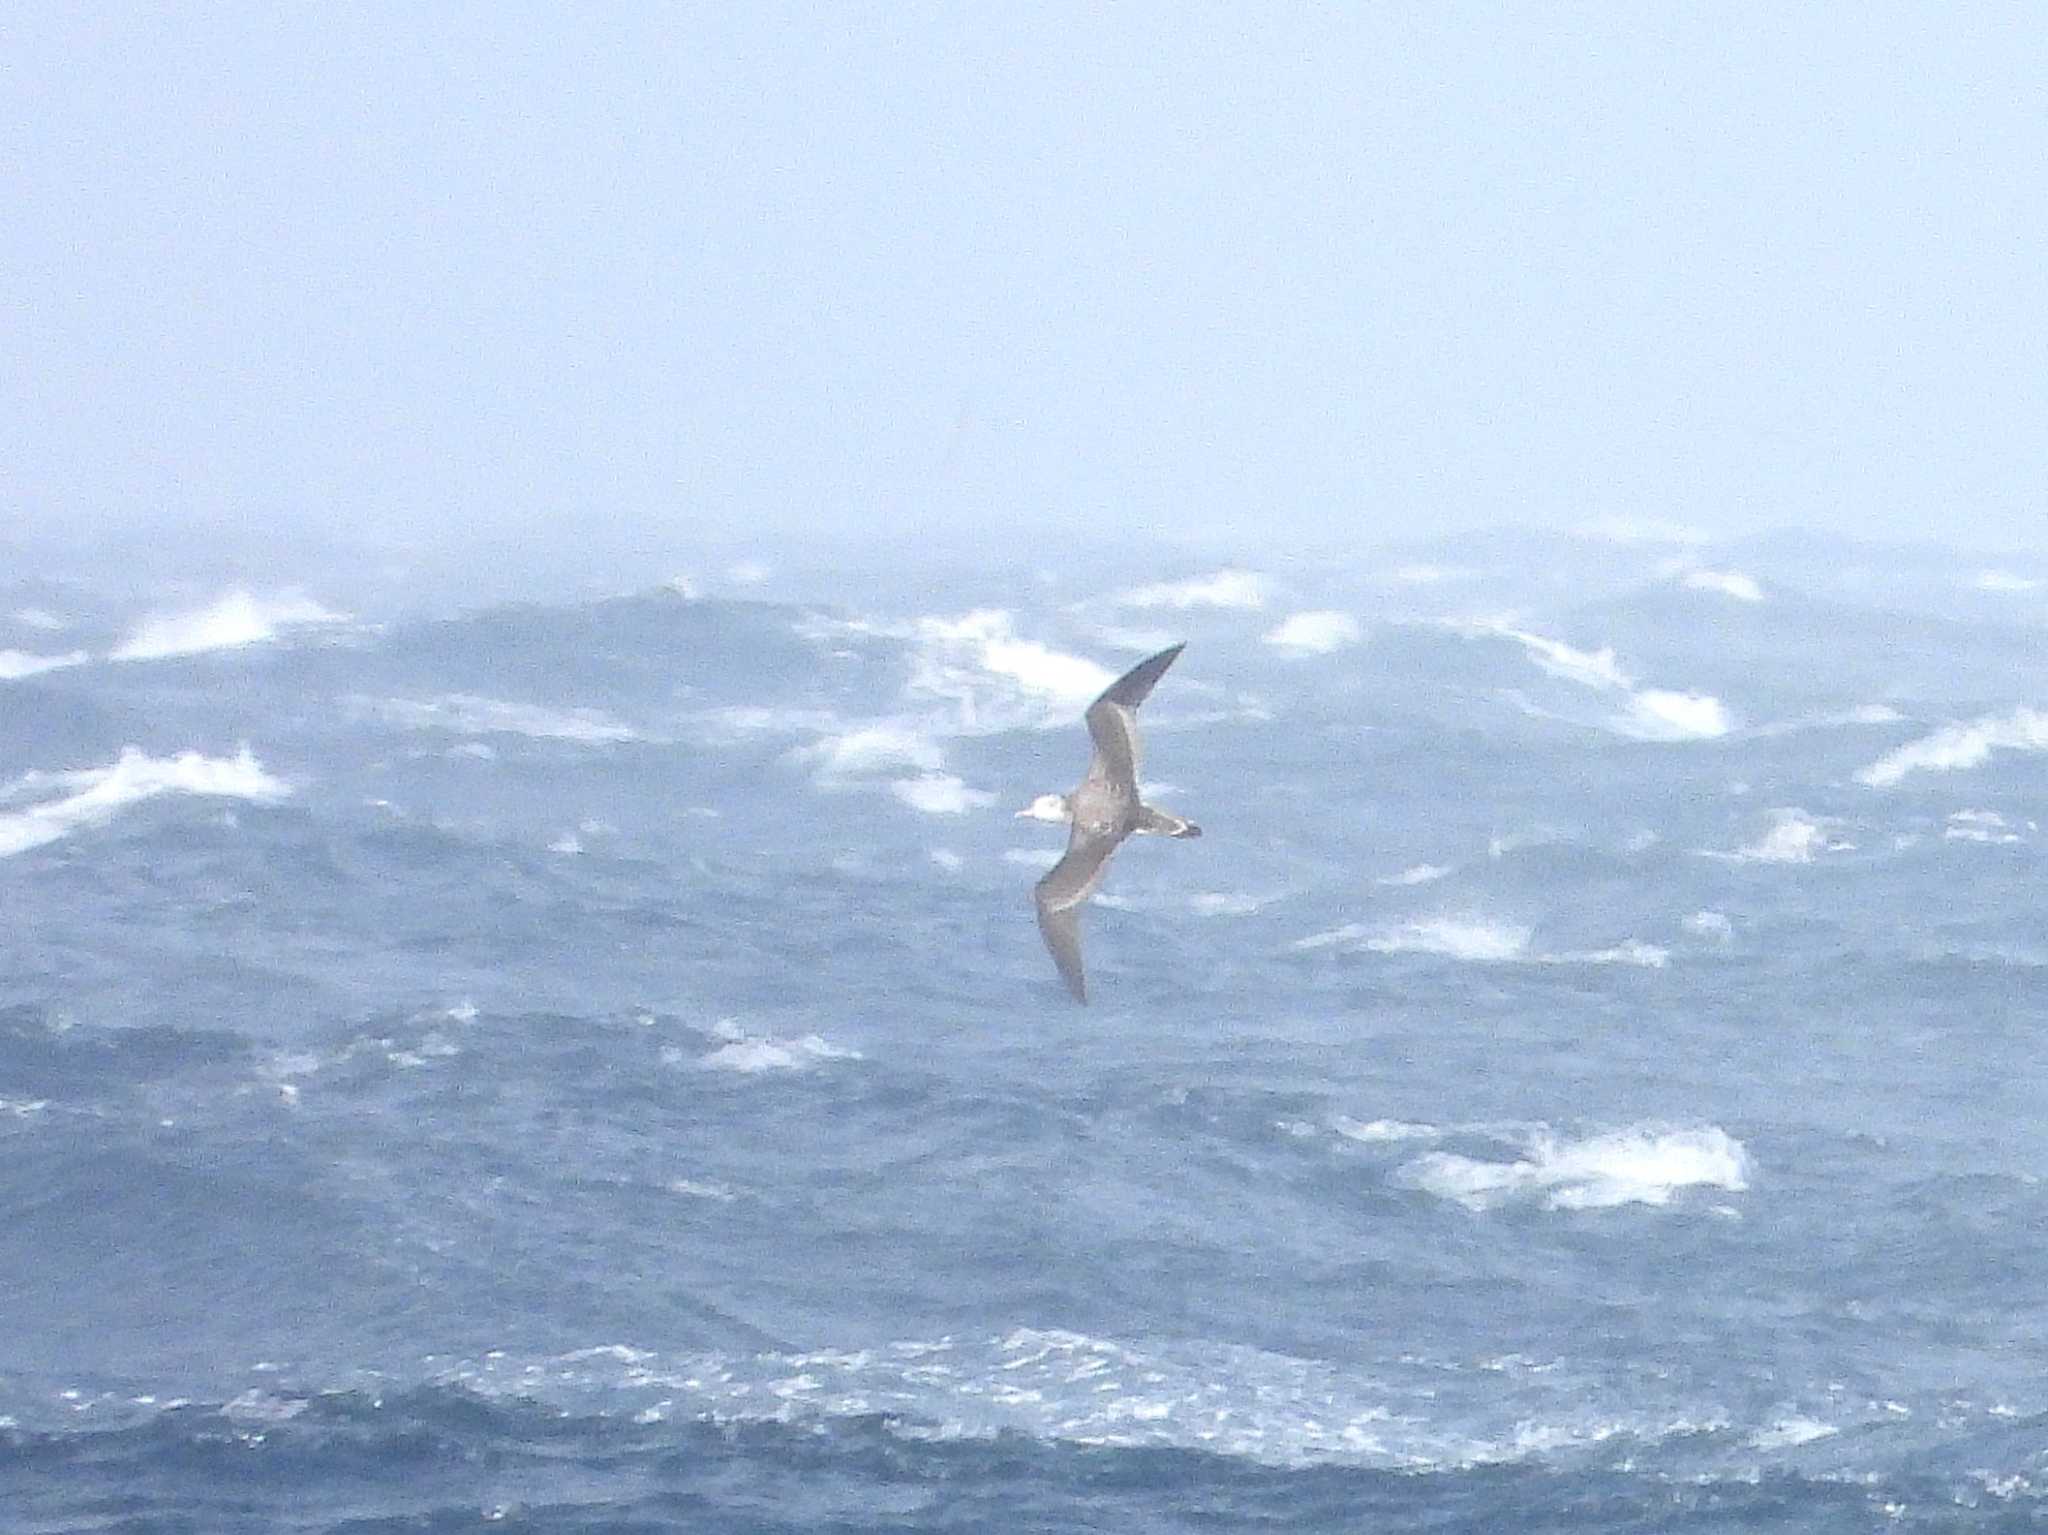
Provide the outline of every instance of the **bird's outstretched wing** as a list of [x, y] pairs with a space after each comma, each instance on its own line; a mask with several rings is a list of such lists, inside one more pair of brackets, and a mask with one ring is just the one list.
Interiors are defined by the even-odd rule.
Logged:
[[1078, 1002], [1087, 1001], [1078, 925], [1081, 905], [1102, 880], [1108, 860], [1119, 840], [1092, 836], [1077, 825], [1071, 836], [1067, 853], [1034, 887], [1034, 903], [1040, 931], [1065, 983]]
[[1089, 774], [1091, 778], [1118, 786], [1136, 799], [1136, 778], [1142, 752], [1135, 724], [1135, 711], [1185, 647], [1184, 641], [1158, 653], [1130, 669], [1095, 700], [1086, 711], [1086, 721], [1095, 747]]

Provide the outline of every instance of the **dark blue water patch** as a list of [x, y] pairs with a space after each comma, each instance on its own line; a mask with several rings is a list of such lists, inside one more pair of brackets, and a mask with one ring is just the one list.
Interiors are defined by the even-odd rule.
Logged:
[[83, 1027], [55, 1022], [44, 1007], [26, 1004], [0, 1007], [0, 1096], [95, 1101], [118, 1089], [161, 1080], [186, 1072], [215, 1070], [247, 1060], [250, 1040], [234, 1031], [157, 1025], [111, 1029]]

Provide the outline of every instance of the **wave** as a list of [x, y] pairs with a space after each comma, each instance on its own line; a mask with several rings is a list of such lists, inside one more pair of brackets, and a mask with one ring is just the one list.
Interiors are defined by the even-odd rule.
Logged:
[[2004, 569], [1987, 569], [1979, 572], [1973, 583], [1976, 589], [1984, 592], [2004, 594], [2023, 594], [2038, 590], [2048, 583], [2038, 578], [2027, 577]]
[[906, 768], [935, 774], [944, 765], [944, 752], [937, 742], [907, 726], [879, 724], [828, 735], [791, 753], [794, 760], [814, 766], [820, 786], [838, 786], [846, 781], [894, 769]]
[[1384, 1119], [1362, 1122], [1339, 1116], [1330, 1127], [1347, 1139], [1369, 1144], [1375, 1144], [1413, 1140], [1438, 1140], [1444, 1134], [1438, 1127], [1427, 1123]]
[[349, 698], [343, 704], [359, 717], [370, 717], [405, 728], [468, 734], [510, 734], [536, 739], [564, 740], [588, 744], [607, 744], [645, 739], [640, 732], [595, 709], [579, 707], [556, 709], [466, 694], [451, 694], [428, 700]]
[[1633, 938], [1602, 949], [1541, 953], [1531, 949], [1531, 927], [1482, 919], [1441, 916], [1385, 926], [1350, 923], [1296, 940], [1290, 947], [1298, 952], [1337, 947], [1387, 954], [1426, 954], [1467, 962], [1491, 964], [1530, 962], [1555, 965], [1627, 965], [1661, 970], [1670, 962], [1667, 948]]
[[1545, 1126], [1532, 1130], [1518, 1154], [1506, 1159], [1472, 1157], [1442, 1151], [1429, 1153], [1402, 1167], [1395, 1176], [1409, 1186], [1480, 1212], [1511, 1202], [1536, 1202], [1551, 1210], [1607, 1209], [1629, 1204], [1666, 1205], [1684, 1189], [1704, 1187], [1739, 1193], [1747, 1189], [1752, 1164], [1745, 1146], [1718, 1127], [1679, 1129], [1662, 1126], [1639, 1126], [1573, 1139], [1561, 1138]]
[[1597, 950], [1568, 952], [1543, 958], [1546, 963], [1606, 965], [1613, 964], [1629, 965], [1642, 968], [1663, 969], [1669, 964], [1669, 951], [1663, 946], [1636, 939], [1629, 939], [1617, 945]]
[[146, 660], [168, 658], [243, 646], [273, 640], [285, 627], [342, 622], [346, 618], [305, 597], [290, 595], [266, 600], [238, 588], [205, 608], [147, 618], [109, 657], [115, 660]]
[[959, 815], [994, 804], [995, 796], [989, 792], [970, 788], [958, 777], [948, 773], [927, 773], [916, 778], [898, 779], [891, 782], [890, 790], [898, 800], [921, 813], [937, 815]]
[[1399, 925], [1376, 932], [1364, 939], [1364, 947], [1379, 953], [1417, 953], [1439, 955], [1459, 960], [1494, 963], [1520, 959], [1526, 954], [1531, 934], [1530, 927], [1482, 920], [1439, 917]]
[[1736, 571], [1719, 571], [1707, 569], [1697, 569], [1686, 573], [1681, 582], [1687, 589], [1713, 592], [1752, 604], [1762, 602], [1765, 596], [1760, 585], [1752, 576]]
[[[700, 1069], [749, 1075], [773, 1072], [801, 1072], [822, 1061], [862, 1059], [860, 1051], [834, 1045], [815, 1033], [787, 1039], [747, 1035], [732, 1019], [722, 1019], [712, 1026], [711, 1034], [722, 1042], [694, 1062]], [[666, 1047], [661, 1054], [665, 1064], [680, 1064], [686, 1056], [678, 1047]]]
[[1605, 717], [1604, 727], [1643, 741], [1670, 742], [1713, 740], [1730, 734], [1735, 723], [1724, 703], [1710, 694], [1640, 686], [1620, 665], [1611, 647], [1585, 651], [1501, 620], [1456, 621], [1447, 626], [1460, 634], [1504, 637], [1521, 645], [1529, 659], [1544, 673], [1594, 692], [1622, 694], [1627, 700], [1623, 712]]
[[1374, 880], [1377, 885], [1393, 887], [1405, 887], [1434, 882], [1448, 876], [1453, 871], [1447, 866], [1423, 863], [1411, 866], [1397, 874], [1379, 877]]
[[2001, 845], [2017, 844], [2023, 840], [2020, 834], [2012, 830], [2003, 816], [1989, 810], [1964, 810], [1951, 813], [1944, 831], [1945, 840]]
[[1298, 656], [1327, 654], [1358, 643], [1362, 635], [1361, 626], [1355, 618], [1345, 612], [1324, 610], [1295, 613], [1262, 637], [1266, 645]]
[[1295, 940], [1290, 947], [1299, 952], [1339, 946], [1388, 954], [1423, 953], [1476, 962], [1502, 962], [1524, 958], [1532, 931], [1528, 927], [1469, 918], [1437, 917], [1388, 926], [1349, 923]]
[[988, 608], [953, 619], [929, 617], [918, 620], [914, 633], [920, 645], [912, 657], [911, 697], [952, 704], [958, 727], [967, 731], [1002, 730], [1025, 724], [1044, 726], [1067, 723], [1115, 679], [1113, 673], [1091, 661], [1018, 636], [1010, 613]]
[[13, 681], [51, 671], [81, 665], [90, 660], [89, 652], [78, 650], [58, 655], [39, 655], [15, 649], [0, 649], [0, 681]]
[[1853, 844], [1834, 838], [1830, 829], [1836, 822], [1812, 817], [1798, 807], [1782, 807], [1770, 812], [1770, 825], [1755, 841], [1734, 852], [1710, 851], [1706, 856], [1737, 862], [1754, 862], [1778, 864], [1810, 864], [1822, 851], [1850, 851]]
[[5, 797], [14, 801], [46, 787], [61, 791], [18, 812], [0, 815], [0, 857], [10, 856], [53, 842], [80, 828], [106, 822], [124, 810], [161, 794], [178, 793], [270, 803], [289, 794], [289, 787], [265, 771], [246, 745], [232, 758], [209, 757], [191, 750], [170, 758], [154, 757], [131, 745], [110, 767], [53, 774], [30, 774], [10, 786]]
[[1247, 610], [1256, 610], [1265, 606], [1269, 593], [1269, 583], [1263, 575], [1239, 569], [1225, 569], [1208, 576], [1147, 585], [1120, 592], [1113, 600], [1123, 607], [1185, 609], [1200, 607]]
[[1734, 932], [1732, 920], [1724, 913], [1712, 910], [1700, 910], [1685, 918], [1682, 925], [1687, 932], [1696, 937], [1724, 945], [1733, 941]]
[[1917, 771], [1955, 771], [1975, 768], [1987, 760], [1994, 750], [2048, 751], [2048, 713], [2022, 706], [2003, 715], [1986, 715], [1965, 724], [1952, 725], [1894, 750], [1855, 774], [1857, 781], [1871, 787], [1889, 788]]

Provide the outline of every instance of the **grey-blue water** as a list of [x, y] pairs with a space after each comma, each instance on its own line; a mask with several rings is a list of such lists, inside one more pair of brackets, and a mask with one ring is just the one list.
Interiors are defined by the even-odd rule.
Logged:
[[[305, 571], [302, 585], [136, 592], [47, 570], [0, 592], [0, 1524], [13, 1531], [1430, 1529], [1471, 1531], [2033, 1529], [2048, 1512], [2048, 1142], [2042, 804], [2048, 780], [2041, 573], [1768, 545], [1718, 553], [1572, 543], [1447, 546], [1370, 566], [998, 576], [703, 583], [521, 605], [388, 603], [361, 571]], [[1108, 676], [1169, 637], [1191, 643], [1146, 707], [1149, 796], [1203, 824], [1201, 841], [1128, 844], [1084, 923], [1094, 1005], [1068, 1000], [1031, 922], [1028, 894], [1061, 834], [1010, 813], [1083, 769], [1080, 709]]]

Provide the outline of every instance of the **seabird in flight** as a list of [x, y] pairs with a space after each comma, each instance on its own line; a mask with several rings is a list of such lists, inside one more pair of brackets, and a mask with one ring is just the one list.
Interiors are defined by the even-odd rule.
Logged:
[[1094, 747], [1088, 772], [1072, 794], [1042, 794], [1017, 816], [1072, 825], [1065, 856], [1035, 885], [1034, 900], [1039, 928], [1064, 981], [1077, 1001], [1087, 1002], [1078, 928], [1079, 908], [1102, 881], [1110, 855], [1133, 832], [1182, 838], [1202, 835], [1199, 826], [1140, 801], [1137, 778], [1141, 750], [1134, 713], [1184, 647], [1184, 641], [1156, 654], [1129, 670], [1090, 704], [1085, 717]]

